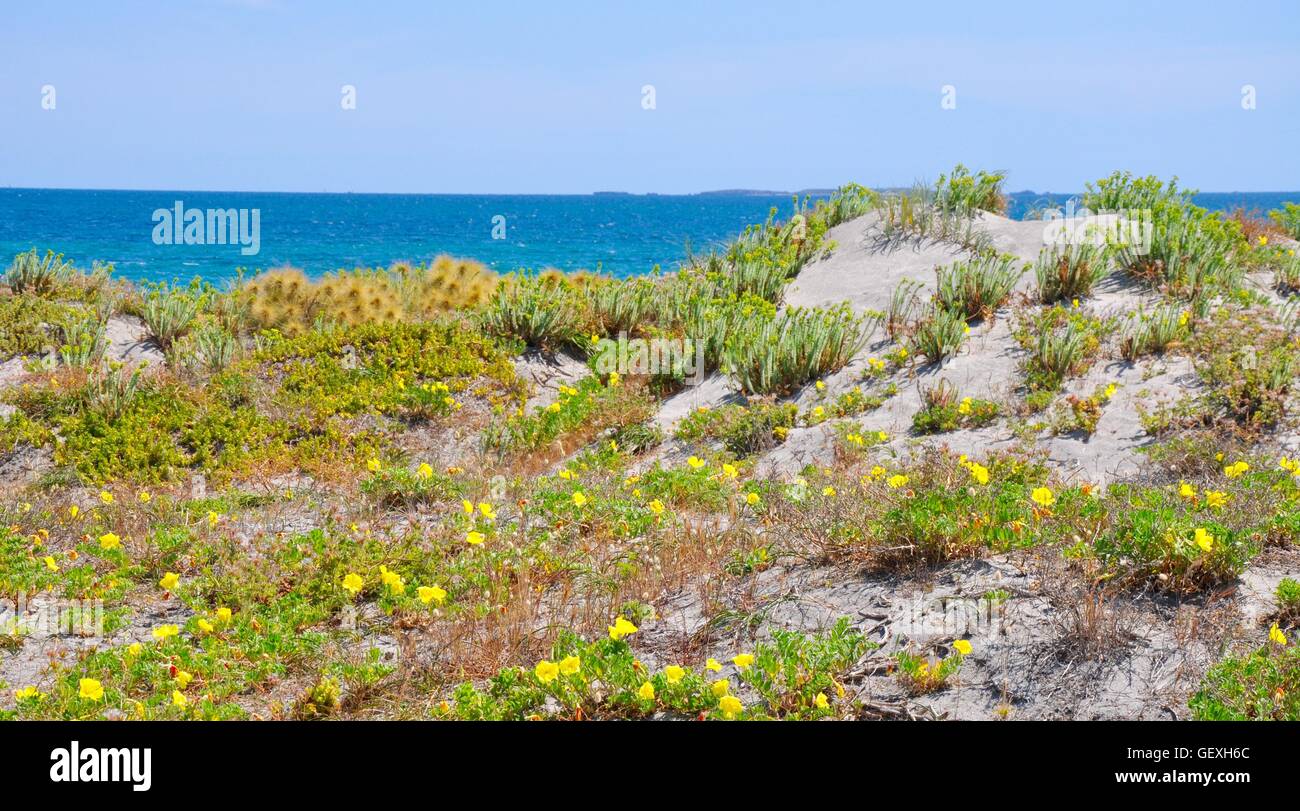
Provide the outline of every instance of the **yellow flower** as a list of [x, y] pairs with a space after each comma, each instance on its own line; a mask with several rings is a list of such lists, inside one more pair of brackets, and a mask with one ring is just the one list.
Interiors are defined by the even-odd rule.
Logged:
[[743, 704], [733, 696], [727, 695], [719, 698], [719, 708], [726, 718], [733, 718], [743, 710]]
[[80, 512], [79, 506], [74, 504], [70, 506], [68, 511], [71, 518], [76, 519]]
[[1185, 482], [1180, 482], [1179, 489], [1179, 494], [1182, 498], [1193, 501], [1197, 499], [1197, 491], [1193, 486]]
[[574, 655], [570, 655], [559, 662], [559, 669], [560, 673], [567, 676], [576, 674], [580, 671], [581, 663], [580, 658]]
[[746, 503], [750, 506], [756, 506], [760, 503], [760, 498], [757, 493], [753, 492], [749, 492], [746, 496]]
[[575, 506], [582, 507], [588, 503], [588, 499], [582, 491], [575, 491], [572, 496], [572, 501]]
[[1243, 461], [1238, 461], [1224, 468], [1224, 473], [1227, 478], [1237, 478], [1249, 470], [1249, 465]]
[[990, 475], [988, 469], [979, 463], [971, 463], [968, 468], [971, 476], [978, 484], [985, 485], [989, 483], [990, 479]]
[[[216, 615], [219, 622], [223, 624], [229, 623], [232, 618], [232, 611], [227, 607], [219, 607], [216, 611]], [[357, 578], [359, 588], [360, 578]]]
[[367, 462], [367, 469], [371, 472], [377, 472], [381, 470], [382, 464], [378, 458], [372, 457]]
[[139, 656], [142, 650], [142, 645], [137, 642], [132, 642], [127, 648], [127, 654], [133, 657]]
[[711, 690], [714, 696], [718, 698], [721, 698], [729, 694], [729, 681], [726, 679], [720, 679], [715, 681], [711, 685]]
[[1108, 384], [1103, 393], [1106, 400], [1112, 399], [1117, 391], [1117, 385], [1113, 383]]
[[733, 657], [733, 662], [737, 667], [739, 669], [743, 671], [752, 665], [754, 661], [754, 656], [751, 654], [743, 653]]
[[483, 544], [485, 540], [485, 536], [483, 533], [472, 530], [467, 533], [466, 538], [467, 543], [473, 546]]
[[972, 645], [968, 640], [958, 639], [953, 642], [953, 647], [961, 656], [969, 655], [972, 650]]
[[106, 490], [102, 490], [99, 494], [99, 497], [102, 503], [106, 505], [110, 505], [114, 503], [114, 496]]
[[1285, 647], [1288, 643], [1288, 640], [1275, 621], [1272, 625], [1269, 631], [1269, 640], [1274, 643]]
[[142, 503], [146, 504], [150, 502], [152, 497], [148, 491], [141, 491], [138, 495], [138, 500]]
[[676, 684], [681, 681], [685, 674], [684, 669], [676, 665], [669, 665], [664, 668], [665, 678], [669, 684]]
[[156, 628], [151, 631], [152, 636], [159, 641], [164, 641], [169, 638], [175, 636], [179, 633], [179, 629], [177, 625], [163, 625]]
[[886, 470], [883, 466], [875, 465], [870, 472], [870, 476], [874, 479], [878, 479], [884, 476]]
[[836, 495], [836, 491], [834, 487], [829, 485], [824, 487], [822, 492], [823, 496], [832, 497]]
[[573, 474], [569, 469], [565, 468], [560, 470], [558, 474], [562, 479], [567, 480], [572, 480]]
[[650, 681], [645, 681], [638, 691], [638, 695], [642, 700], [649, 701], [655, 699], [655, 690], [653, 685]]
[[963, 398], [958, 407], [958, 413], [962, 415], [968, 415], [972, 413], [971, 398], [969, 397]]
[[622, 616], [618, 616], [613, 626], [608, 627], [609, 637], [614, 640], [619, 640], [628, 635], [636, 633], [639, 629], [632, 623]]
[[896, 489], [905, 486], [909, 480], [907, 476], [902, 474], [896, 474], [890, 477], [886, 482], [889, 487]]
[[882, 443], [889, 440], [889, 436], [887, 432], [883, 431], [879, 431], [877, 434], [877, 440]]
[[481, 514], [489, 521], [494, 521], [496, 517], [496, 514], [491, 504], [484, 502], [479, 502], [478, 507]]
[[175, 678], [181, 689], [185, 689], [193, 679], [193, 674], [183, 670], [178, 670]]
[[43, 561], [48, 570], [53, 571], [58, 571], [59, 567], [52, 556], [44, 556]]
[[1055, 503], [1056, 499], [1052, 491], [1046, 487], [1038, 487], [1033, 490], [1031, 494], [1031, 500], [1045, 508], [1050, 507]]
[[187, 699], [183, 693], [178, 690], [174, 690], [172, 696], [172, 702], [174, 706], [183, 707], [187, 705]]
[[536, 666], [534, 672], [537, 679], [544, 684], [549, 683], [557, 678], [559, 674], [559, 668], [556, 663], [546, 660], [541, 660]]
[[820, 380], [818, 380], [815, 385], [816, 390], [820, 392], [825, 390], [826, 386], [824, 382]]
[[608, 387], [613, 388], [618, 387], [621, 378], [618, 372], [610, 372], [608, 382]]
[[1264, 246], [1268, 244], [1268, 238], [1265, 234], [1258, 237], [1258, 243], [1260, 246]]
[[214, 511], [209, 511], [207, 515], [207, 520], [210, 527], [215, 529], [222, 516]]
[[553, 402], [546, 407], [546, 410], [551, 413], [555, 413], [560, 411], [561, 407], [560, 403], [558, 402]]
[[98, 680], [87, 678], [83, 678], [79, 680], [79, 697], [95, 701], [97, 701], [103, 698], [104, 692], [102, 685]]
[[420, 586], [417, 590], [418, 597], [423, 604], [435, 603], [439, 605], [443, 604], [447, 595], [445, 590], [436, 586]]
[[735, 480], [738, 476], [738, 469], [733, 465], [729, 463], [724, 463], [722, 466], [722, 473], [723, 477], [730, 480]]
[[357, 573], [350, 573], [342, 579], [342, 586], [354, 595], [358, 594], [365, 584], [363, 580]]
[[170, 591], [176, 588], [179, 582], [179, 577], [177, 574], [170, 572], [166, 572], [159, 582], [160, 587], [166, 591]]
[[421, 463], [417, 469], [416, 474], [419, 479], [426, 480], [430, 479], [433, 474], [433, 468], [427, 463]]
[[37, 699], [44, 696], [35, 686], [30, 686], [14, 691], [15, 699], [19, 701], [33, 699]]
[[1217, 509], [1221, 508], [1226, 505], [1228, 498], [1224, 492], [1220, 491], [1206, 491], [1205, 494], [1206, 505], [1212, 508]]
[[705, 666], [708, 671], [717, 672], [722, 669], [722, 665], [714, 658], [708, 658]]
[[206, 619], [200, 618], [197, 623], [200, 630], [205, 634], [212, 633], [215, 629], [214, 625]]
[[815, 696], [814, 703], [818, 709], [828, 709], [829, 703], [827, 696], [824, 693], [820, 692]]
[[658, 499], [653, 499], [648, 505], [649, 509], [657, 515], [662, 514], [665, 508], [663, 503]]
[[704, 466], [705, 461], [695, 456], [688, 457], [687, 464], [693, 469], [698, 469]]
[[102, 549], [109, 550], [119, 548], [121, 544], [120, 539], [116, 534], [111, 532], [101, 535], [98, 539]]
[[1212, 534], [1202, 527], [1197, 527], [1194, 533], [1194, 540], [1197, 546], [1201, 548], [1204, 552], [1209, 552], [1213, 549], [1214, 538]]

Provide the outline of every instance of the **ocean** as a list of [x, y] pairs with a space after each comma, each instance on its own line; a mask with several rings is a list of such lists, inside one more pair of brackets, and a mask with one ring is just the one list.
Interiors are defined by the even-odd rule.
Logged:
[[[33, 247], [53, 249], [86, 269], [96, 260], [114, 265], [117, 276], [138, 281], [188, 281], [196, 277], [221, 285], [239, 274], [291, 263], [314, 275], [341, 268], [386, 265], [399, 260], [422, 262], [442, 253], [477, 259], [502, 272], [523, 268], [589, 269], [620, 277], [648, 273], [657, 265], [669, 271], [690, 253], [702, 253], [729, 242], [749, 224], [762, 222], [774, 206], [782, 219], [793, 213], [792, 194], [716, 193], [693, 195], [419, 195], [71, 190], [0, 188], [0, 269], [15, 254]], [[241, 246], [235, 220], [226, 244], [183, 244], [184, 211], [194, 208], [206, 219], [208, 209], [232, 210], [247, 237], [257, 232], [256, 254], [249, 238]], [[1196, 203], [1214, 209], [1272, 210], [1285, 200], [1300, 201], [1299, 193], [1210, 193], [1198, 195]], [[1072, 195], [1018, 192], [1011, 195], [1011, 217], [1039, 216], [1042, 208], [1065, 205]], [[154, 215], [159, 209], [181, 222], [181, 228]], [[178, 219], [172, 213], [179, 203], [183, 210]]]

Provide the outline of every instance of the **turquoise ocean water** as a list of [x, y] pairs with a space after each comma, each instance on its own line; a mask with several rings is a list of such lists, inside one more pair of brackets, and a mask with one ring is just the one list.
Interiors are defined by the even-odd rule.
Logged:
[[[784, 219], [794, 210], [790, 194], [624, 195], [408, 195], [62, 190], [0, 188], [0, 268], [16, 253], [34, 247], [53, 248], [85, 268], [94, 260], [114, 263], [117, 275], [135, 280], [183, 280], [199, 277], [217, 283], [233, 279], [240, 266], [252, 270], [292, 263], [315, 275], [342, 267], [387, 265], [396, 260], [425, 261], [440, 253], [476, 258], [503, 272], [523, 268], [597, 269], [619, 277], [647, 273], [656, 265], [671, 269], [691, 251], [699, 253], [730, 241], [749, 224], [763, 221], [773, 206]], [[179, 200], [185, 208], [258, 210], [259, 249], [256, 255], [242, 255], [240, 245], [154, 244], [154, 211], [174, 208]], [[1273, 209], [1284, 200], [1300, 201], [1300, 193], [1228, 193], [1199, 195], [1196, 202], [1211, 209]], [[1071, 195], [1022, 192], [1012, 195], [1011, 216], [1032, 216], [1045, 207], [1064, 205]]]

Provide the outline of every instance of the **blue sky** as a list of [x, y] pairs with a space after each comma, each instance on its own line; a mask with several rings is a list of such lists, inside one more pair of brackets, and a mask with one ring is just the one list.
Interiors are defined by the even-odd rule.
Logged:
[[[933, 177], [955, 163], [1010, 171], [1009, 190], [1072, 191], [1115, 168], [1179, 177], [1204, 191], [1300, 190], [1300, 6], [1295, 1], [1218, 3], [1015, 3], [733, 2], [577, 3], [254, 0], [9, 3], [0, 80], [0, 186], [380, 192], [578, 193], [602, 190], [673, 193], [725, 188], [799, 189], [843, 184], [900, 185]], [[357, 87], [357, 110], [339, 108], [344, 84]], [[1242, 85], [1256, 87], [1257, 109], [1242, 110]], [[55, 86], [56, 110], [41, 109], [41, 87]], [[956, 110], [940, 109], [942, 86], [956, 89]], [[643, 110], [641, 88], [655, 86], [656, 110]]]

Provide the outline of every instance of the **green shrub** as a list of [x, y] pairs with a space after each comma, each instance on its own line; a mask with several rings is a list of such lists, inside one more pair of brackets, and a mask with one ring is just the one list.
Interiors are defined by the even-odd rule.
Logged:
[[1007, 200], [1001, 189], [1006, 177], [1006, 172], [988, 172], [981, 170], [973, 176], [964, 165], [958, 164], [950, 175], [941, 174], [935, 185], [935, 204], [940, 211], [968, 216], [980, 210], [1002, 215], [1007, 210]]
[[187, 364], [194, 368], [210, 374], [221, 373], [241, 355], [242, 348], [237, 338], [232, 334], [216, 324], [209, 324], [190, 333], [188, 344], [182, 354]]
[[1286, 254], [1279, 257], [1275, 265], [1274, 274], [1274, 283], [1278, 291], [1284, 295], [1292, 295], [1300, 293], [1300, 255], [1292, 249]]
[[1091, 295], [1094, 286], [1108, 275], [1110, 266], [1110, 248], [1085, 241], [1075, 244], [1049, 246], [1041, 250], [1035, 265], [1039, 301], [1045, 304], [1075, 300]]
[[655, 313], [657, 301], [657, 286], [655, 282], [643, 277], [615, 280], [591, 286], [588, 295], [588, 304], [592, 311], [592, 319], [598, 326], [599, 332], [605, 335], [632, 334], [644, 329]]
[[1287, 232], [1292, 239], [1300, 240], [1300, 205], [1286, 201], [1281, 209], [1268, 212], [1270, 219]]
[[1244, 656], [1231, 656], [1213, 666], [1206, 675], [1199, 690], [1188, 701], [1194, 720], [1263, 720], [1300, 721], [1300, 644], [1281, 648], [1271, 644]]
[[911, 190], [883, 198], [878, 207], [881, 216], [876, 237], [878, 243], [885, 247], [900, 245], [906, 241], [931, 242], [956, 244], [976, 254], [992, 250], [992, 239], [987, 232], [978, 227], [975, 220], [964, 210], [945, 210], [940, 208], [933, 192], [926, 187], [918, 186]]
[[1194, 190], [1178, 189], [1178, 177], [1173, 177], [1167, 185], [1154, 175], [1136, 179], [1130, 172], [1117, 171], [1095, 183], [1086, 183], [1081, 205], [1095, 212], [1127, 212], [1148, 211], [1158, 215], [1172, 209], [1182, 209], [1190, 205]]
[[935, 300], [941, 309], [962, 315], [967, 321], [989, 318], [1007, 300], [1023, 272], [1018, 260], [1014, 256], [985, 253], [973, 259], [958, 261], [949, 266], [936, 268], [937, 278]]
[[819, 201], [817, 211], [823, 215], [828, 228], [855, 219], [872, 211], [879, 202], [879, 195], [872, 190], [855, 183], [849, 183], [836, 190], [827, 201]]
[[781, 312], [774, 319], [742, 325], [728, 342], [724, 352], [724, 366], [747, 393], [762, 394], [786, 392], [839, 370], [866, 346], [878, 320], [867, 316], [857, 316], [846, 306], [829, 309], [792, 308]]
[[909, 344], [912, 352], [924, 356], [929, 363], [936, 364], [957, 353], [969, 331], [969, 327], [963, 315], [938, 307], [932, 307], [927, 315], [917, 323], [909, 340]]
[[797, 406], [792, 403], [756, 403], [749, 405], [730, 405], [694, 411], [679, 423], [675, 434], [678, 439], [688, 442], [721, 441], [726, 449], [737, 457], [743, 457], [772, 448], [779, 443], [782, 431], [794, 427], [797, 417]]
[[1139, 311], [1126, 328], [1121, 340], [1121, 355], [1131, 362], [1144, 355], [1164, 352], [1174, 347], [1189, 334], [1190, 315], [1185, 306], [1174, 301], [1158, 306], [1150, 311]]
[[559, 399], [547, 406], [537, 408], [532, 414], [516, 413], [490, 425], [485, 433], [485, 441], [488, 447], [507, 452], [528, 452], [541, 450], [568, 437], [574, 438], [573, 442], [580, 445], [596, 434], [609, 428], [618, 429], [642, 422], [650, 416], [650, 400], [643, 390], [614, 383], [605, 386], [595, 375], [583, 379], [576, 386], [562, 390]]
[[529, 346], [547, 349], [557, 349], [564, 344], [576, 341], [580, 334], [579, 310], [570, 291], [565, 288], [565, 283], [530, 275], [521, 274], [501, 284], [480, 318], [483, 327], [488, 333], [501, 337], [514, 337]]
[[1169, 490], [1129, 490], [1120, 492], [1128, 496], [1127, 503], [1111, 509], [1112, 524], [1092, 545], [1096, 557], [1118, 577], [1128, 582], [1149, 583], [1163, 590], [1191, 592], [1235, 579], [1260, 550], [1260, 545], [1250, 534], [1225, 526], [1213, 517], [1196, 514], [1186, 500]]
[[96, 321], [86, 320], [74, 320], [61, 325], [62, 343], [59, 349], [60, 359], [64, 365], [76, 368], [88, 368], [98, 365], [102, 359], [106, 349], [105, 332], [105, 324]]
[[1025, 365], [1029, 392], [1056, 392], [1066, 378], [1084, 373], [1100, 351], [1103, 335], [1114, 330], [1114, 319], [1102, 320], [1078, 309], [1067, 309], [1059, 305], [1048, 308], [1030, 311], [1018, 324], [1013, 334], [1020, 346], [1030, 353]]
[[5, 277], [6, 281], [16, 294], [31, 294], [39, 297], [50, 298], [67, 284], [75, 272], [71, 262], [64, 261], [62, 254], [56, 254], [48, 250], [42, 259], [35, 247], [29, 251], [16, 255]]
[[1290, 578], [1283, 578], [1279, 583], [1275, 591], [1277, 607], [1277, 613], [1280, 623], [1290, 627], [1300, 624], [1300, 581]]
[[153, 339], [164, 352], [170, 351], [176, 342], [188, 333], [193, 322], [199, 312], [200, 302], [196, 297], [186, 292], [160, 287], [146, 298], [140, 315]]
[[443, 473], [435, 471], [426, 464], [423, 464], [414, 471], [404, 466], [382, 467], [361, 482], [360, 490], [382, 507], [391, 509], [421, 506], [461, 496], [463, 490], [454, 478]]
[[922, 391], [923, 407], [913, 415], [912, 430], [918, 434], [933, 434], [949, 432], [960, 429], [975, 429], [985, 426], [997, 419], [1000, 414], [1000, 406], [990, 401], [960, 396], [955, 388], [945, 379], [933, 387]]

